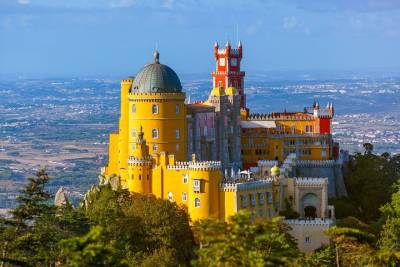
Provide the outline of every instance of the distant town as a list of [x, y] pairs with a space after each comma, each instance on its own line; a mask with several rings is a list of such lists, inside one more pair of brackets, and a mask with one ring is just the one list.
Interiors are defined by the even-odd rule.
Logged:
[[[50, 184], [50, 191], [55, 193], [59, 186], [65, 186], [71, 195], [79, 199], [98, 178], [100, 168], [107, 161], [108, 133], [117, 129], [115, 122], [119, 115], [119, 79], [47, 79], [37, 80], [22, 78], [15, 80], [0, 80], [0, 116], [4, 118], [0, 122], [0, 209], [14, 208], [17, 193], [31, 174], [41, 166], [45, 166], [54, 179]], [[400, 153], [400, 79], [391, 77], [365, 78], [365, 76], [353, 76], [347, 79], [339, 78], [331, 80], [302, 76], [297, 79], [287, 79], [280, 77], [269, 77], [260, 75], [249, 78], [246, 83], [247, 101], [253, 112], [273, 110], [277, 111], [287, 106], [299, 110], [317, 100], [322, 103], [333, 102], [335, 106], [335, 115], [333, 123], [333, 138], [340, 143], [341, 148], [353, 152], [362, 150], [362, 144], [368, 142], [374, 145], [376, 153]], [[183, 76], [183, 86], [192, 101], [203, 98], [207, 95], [210, 89], [210, 81], [205, 76]]]

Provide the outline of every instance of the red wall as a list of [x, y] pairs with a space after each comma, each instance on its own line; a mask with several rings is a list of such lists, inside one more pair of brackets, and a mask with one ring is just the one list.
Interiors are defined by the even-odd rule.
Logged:
[[320, 130], [320, 134], [330, 134], [331, 132], [331, 119], [329, 118], [320, 118], [319, 120], [320, 124], [319, 126]]

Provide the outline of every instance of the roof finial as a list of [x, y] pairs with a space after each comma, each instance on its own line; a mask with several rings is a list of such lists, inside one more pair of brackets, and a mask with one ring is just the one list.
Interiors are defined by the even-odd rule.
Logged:
[[156, 49], [154, 53], [154, 63], [159, 64], [159, 53], [157, 49]]

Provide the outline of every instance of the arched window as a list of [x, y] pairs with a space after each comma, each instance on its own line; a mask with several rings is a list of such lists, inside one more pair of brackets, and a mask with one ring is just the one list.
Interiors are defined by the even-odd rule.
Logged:
[[155, 153], [158, 149], [158, 145], [157, 144], [153, 144], [153, 151], [155, 151]]
[[134, 127], [131, 132], [132, 136], [132, 137], [136, 137], [136, 130]]
[[172, 201], [173, 199], [173, 193], [172, 192], [168, 192], [168, 200]]
[[178, 128], [176, 128], [175, 133], [176, 139], [180, 139], [180, 129]]
[[152, 107], [152, 114], [158, 114], [158, 105], [157, 104], [153, 104]]
[[204, 126], [204, 136], [208, 136], [208, 130], [207, 126]]
[[200, 206], [200, 199], [199, 198], [195, 198], [195, 208], [199, 208]]
[[136, 113], [136, 105], [134, 104], [132, 104], [132, 113]]
[[188, 193], [184, 192], [182, 194], [182, 201], [187, 201], [187, 194]]
[[180, 113], [180, 108], [179, 104], [176, 104], [175, 109], [175, 113], [178, 114]]
[[153, 139], [157, 139], [159, 136], [159, 134], [158, 129], [152, 129], [152, 137]]

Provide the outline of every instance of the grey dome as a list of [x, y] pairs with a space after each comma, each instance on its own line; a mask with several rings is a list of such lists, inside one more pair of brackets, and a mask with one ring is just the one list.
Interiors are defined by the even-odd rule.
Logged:
[[174, 70], [167, 66], [159, 63], [159, 53], [156, 51], [154, 54], [154, 63], [145, 65], [137, 74], [134, 80], [132, 87], [132, 92], [141, 93], [172, 93], [181, 92], [182, 88], [180, 80]]

